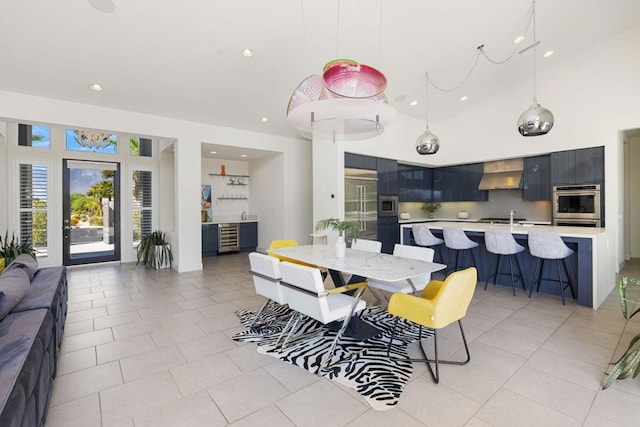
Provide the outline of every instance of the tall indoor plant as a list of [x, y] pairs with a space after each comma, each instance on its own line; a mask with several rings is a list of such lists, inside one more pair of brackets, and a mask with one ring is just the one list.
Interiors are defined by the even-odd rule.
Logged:
[[[637, 344], [640, 340], [640, 332], [632, 338], [626, 350], [618, 360], [612, 364], [612, 368], [603, 381], [602, 388], [605, 389], [612, 385], [618, 379], [625, 379], [631, 376], [635, 379], [640, 372], [640, 345]], [[636, 308], [630, 315], [628, 312], [626, 292], [628, 284], [631, 283], [640, 286], [640, 280], [630, 277], [623, 277], [619, 284], [619, 291], [622, 315], [627, 319], [631, 319], [635, 315], [640, 312], [640, 308]], [[637, 305], [640, 301], [631, 301]]]
[[157, 269], [170, 268], [172, 264], [173, 257], [170, 245], [166, 238], [166, 233], [160, 230], [156, 230], [151, 233], [142, 236], [141, 240], [137, 247], [137, 261], [136, 265], [141, 264], [148, 267]]
[[342, 221], [336, 218], [327, 218], [317, 222], [316, 227], [316, 231], [331, 229], [338, 233], [338, 237], [336, 241], [336, 257], [344, 257], [346, 248], [346, 234], [350, 233], [354, 240], [357, 240], [360, 230], [360, 226], [358, 222], [350, 221]]
[[4, 267], [9, 265], [18, 255], [25, 253], [36, 259], [36, 255], [35, 251], [30, 240], [26, 239], [20, 243], [13, 232], [10, 240], [8, 236], [8, 232], [5, 232], [4, 238], [0, 235], [0, 259], [5, 260], [0, 265]]

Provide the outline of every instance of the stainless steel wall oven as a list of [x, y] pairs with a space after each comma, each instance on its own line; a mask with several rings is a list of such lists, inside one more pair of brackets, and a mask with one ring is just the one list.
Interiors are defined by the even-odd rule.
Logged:
[[[601, 203], [600, 184], [553, 186], [553, 211], [554, 225], [600, 226], [601, 214], [600, 209]], [[558, 222], [564, 222], [562, 225]]]

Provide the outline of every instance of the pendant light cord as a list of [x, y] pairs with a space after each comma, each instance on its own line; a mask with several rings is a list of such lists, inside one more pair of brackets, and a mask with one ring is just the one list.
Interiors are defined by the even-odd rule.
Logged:
[[537, 104], [537, 47], [536, 24], [536, 15], [535, 10], [536, 4], [535, 0], [533, 0], [532, 12], [533, 18], [533, 89], [534, 91], [533, 102]]
[[339, 58], [339, 38], [340, 18], [340, 8], [341, 10], [340, 4], [340, 0], [338, 0], [337, 5], [337, 12], [336, 33], [336, 49], [335, 58]]
[[[429, 77], [427, 72], [427, 81], [435, 88], [443, 92], [453, 92], [461, 88], [469, 79], [475, 70], [481, 55], [489, 62], [495, 65], [499, 65], [504, 64], [511, 60], [518, 50], [518, 46], [516, 45], [513, 50], [505, 59], [499, 60], [493, 59], [486, 53], [484, 43], [476, 48], [477, 52], [474, 60], [468, 72], [460, 83], [450, 88], [445, 88], [435, 84]], [[525, 30], [522, 34], [527, 34], [533, 21], [534, 57], [535, 55], [536, 34], [535, 25], [535, 0], [534, 0], [530, 10], [529, 17]], [[535, 98], [535, 57], [534, 59], [534, 100]]]
[[426, 81], [425, 100], [426, 117], [427, 129], [429, 124], [429, 118], [428, 97], [428, 93], [429, 81], [430, 83], [428, 72], [424, 74], [426, 74]]

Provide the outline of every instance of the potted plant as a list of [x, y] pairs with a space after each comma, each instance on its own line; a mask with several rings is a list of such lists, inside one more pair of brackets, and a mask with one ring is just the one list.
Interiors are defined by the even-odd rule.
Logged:
[[159, 230], [156, 230], [144, 236], [143, 235], [137, 247], [137, 261], [136, 265], [141, 264], [148, 267], [158, 269], [171, 268], [173, 257], [170, 245], [166, 239], [166, 233]]
[[[618, 379], [624, 379], [630, 376], [636, 378], [640, 372], [640, 345], [637, 344], [640, 340], [640, 332], [632, 338], [626, 350], [616, 362], [610, 364], [614, 366], [603, 380], [602, 388], [605, 389], [612, 385]], [[640, 308], [636, 308], [629, 316], [627, 306], [626, 289], [628, 284], [632, 283], [640, 286], [640, 280], [629, 277], [624, 277], [619, 283], [619, 290], [622, 314], [626, 319], [630, 319], [635, 315], [640, 312]], [[635, 304], [640, 303], [640, 301], [631, 301]]]
[[338, 233], [338, 237], [336, 241], [336, 256], [340, 258], [344, 257], [346, 246], [345, 238], [347, 233], [351, 234], [354, 240], [356, 240], [360, 231], [360, 226], [358, 222], [350, 221], [342, 221], [336, 218], [329, 218], [318, 221], [316, 225], [316, 231], [331, 229]]
[[0, 264], [0, 272], [6, 266], [7, 266], [19, 255], [24, 253], [28, 254], [35, 259], [36, 258], [36, 254], [29, 239], [19, 243], [18, 240], [13, 232], [11, 239], [8, 238], [8, 232], [5, 232], [4, 238], [0, 237], [0, 260], [4, 260]]
[[436, 203], [430, 202], [429, 203], [425, 203], [422, 208], [422, 209], [427, 211], [428, 213], [428, 218], [433, 218], [433, 216], [434, 212], [442, 205], [440, 203]]

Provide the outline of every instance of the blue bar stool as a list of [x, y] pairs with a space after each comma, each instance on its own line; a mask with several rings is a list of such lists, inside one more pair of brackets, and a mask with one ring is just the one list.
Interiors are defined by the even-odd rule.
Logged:
[[[574, 299], [576, 298], [570, 278], [569, 271], [566, 264], [566, 259], [575, 252], [567, 246], [558, 234], [552, 231], [530, 231], [528, 235], [529, 250], [531, 255], [538, 258], [531, 283], [529, 297], [531, 296], [536, 279], [537, 277], [537, 285], [536, 292], [540, 291], [539, 290], [544, 261], [549, 260], [556, 260], [558, 275], [558, 279], [546, 279], [559, 282], [563, 305], [565, 305], [565, 298], [564, 289], [569, 288]], [[564, 269], [567, 280], [565, 285], [562, 279], [562, 274], [560, 264], [561, 259], [563, 262]]]
[[[468, 238], [468, 237], [462, 229], [458, 227], [443, 227], [443, 235], [446, 247], [455, 251], [455, 255], [453, 265], [448, 262], [447, 265], [446, 275], [450, 274], [451, 272], [464, 269], [470, 266], [476, 267], [477, 263], [472, 249], [480, 245], [478, 243]], [[473, 261], [471, 265], [465, 265], [466, 258], [469, 251]], [[462, 265], [459, 265], [459, 253], [462, 252]]]
[[442, 262], [443, 258], [440, 249], [442, 249], [438, 246], [444, 244], [444, 240], [437, 237], [432, 234], [430, 230], [426, 224], [413, 224], [412, 229], [415, 243], [419, 246], [428, 247], [432, 247], [437, 255], [434, 260], [436, 262]]
[[[493, 285], [495, 286], [498, 274], [508, 274], [506, 273], [499, 273], [499, 264], [502, 256], [508, 256], [509, 260], [510, 271], [513, 295], [516, 296], [515, 287], [516, 280], [520, 280], [522, 287], [526, 292], [526, 287], [524, 281], [524, 274], [519, 261], [517, 254], [525, 250], [523, 246], [517, 243], [510, 231], [499, 229], [490, 229], [485, 231], [485, 243], [487, 251], [492, 254], [485, 284], [485, 291], [491, 277], [493, 277]], [[514, 275], [513, 258], [515, 258], [518, 271], [518, 275]]]

